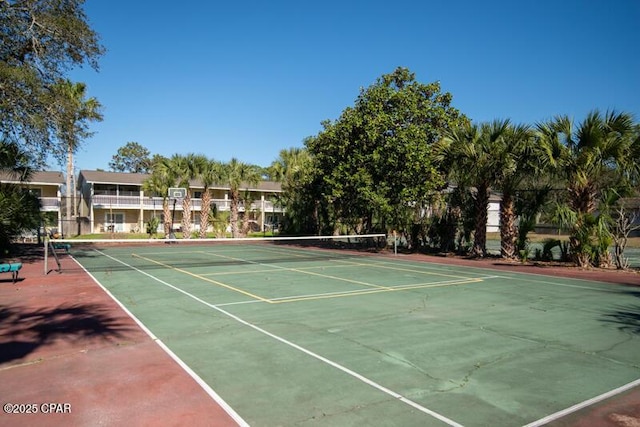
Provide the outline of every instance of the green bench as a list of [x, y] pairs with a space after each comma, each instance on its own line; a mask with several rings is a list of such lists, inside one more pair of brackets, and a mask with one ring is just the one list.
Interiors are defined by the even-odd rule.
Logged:
[[3, 263], [5, 264], [0, 264], [0, 273], [10, 272], [12, 275], [13, 283], [17, 282], [18, 277], [18, 273], [19, 271], [22, 267], [22, 263]]
[[53, 242], [52, 245], [54, 250], [63, 250], [67, 253], [69, 253], [71, 248], [71, 244], [67, 243], [57, 243]]

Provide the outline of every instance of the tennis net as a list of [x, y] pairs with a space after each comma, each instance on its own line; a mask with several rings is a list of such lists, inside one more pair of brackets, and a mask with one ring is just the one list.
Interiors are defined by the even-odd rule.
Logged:
[[64, 239], [48, 240], [45, 244], [45, 273], [53, 270], [62, 271], [61, 257], [72, 256], [78, 260], [90, 258], [96, 259], [98, 255], [105, 255], [99, 258], [106, 269], [123, 268], [125, 258], [128, 264], [135, 262], [137, 268], [161, 268], [168, 265], [174, 268], [184, 268], [221, 265], [264, 264], [283, 262], [300, 262], [327, 261], [378, 252], [386, 247], [386, 236], [382, 234], [364, 234], [358, 235], [228, 238], [192, 239]]

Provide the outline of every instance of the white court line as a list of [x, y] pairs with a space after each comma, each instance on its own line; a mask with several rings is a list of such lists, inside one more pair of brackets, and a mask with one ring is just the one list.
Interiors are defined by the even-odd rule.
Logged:
[[[601, 282], [584, 278], [579, 278], [555, 276], [549, 274], [533, 273], [519, 271], [511, 273], [518, 276], [532, 277], [530, 279], [517, 277], [517, 280], [527, 280], [532, 282], [585, 289], [603, 292], [619, 292], [614, 289], [605, 288], [607, 282]], [[429, 261], [419, 261], [407, 259], [399, 259], [400, 262], [404, 262], [430, 270], [443, 271], [451, 268], [462, 269], [469, 269], [492, 272], [499, 271], [503, 273], [507, 271], [486, 267], [462, 266], [452, 265]], [[560, 278], [572, 281], [581, 282], [603, 284], [602, 288], [591, 287], [578, 285], [574, 285], [535, 279], [533, 277], [552, 278], [556, 279]], [[490, 276], [493, 278], [498, 278], [514, 280], [516, 277], [508, 276]], [[390, 264], [394, 266], [395, 262], [383, 261], [378, 261], [382, 264]], [[386, 260], [387, 258], [376, 256], [371, 258]], [[622, 287], [633, 287], [633, 285], [622, 285]], [[454, 274], [461, 274], [459, 271]]]
[[[536, 280], [532, 278], [518, 278], [518, 280], [526, 281], [535, 283], [546, 284], [555, 286], [575, 288], [590, 290], [592, 290], [600, 292], [619, 293], [619, 291], [615, 289], [599, 288], [592, 287], [579, 285], [575, 285], [564, 283], [554, 282], [543, 280]], [[513, 277], [505, 276], [494, 276], [495, 278], [515, 280]], [[512, 283], [507, 283], [507, 285], [512, 285]], [[549, 276], [542, 276], [545, 277], [551, 277]]]
[[376, 293], [409, 290], [438, 287], [443, 287], [457, 285], [461, 285], [473, 283], [478, 283], [482, 281], [481, 279], [473, 279], [459, 279], [437, 282], [425, 282], [413, 284], [397, 285], [388, 286], [380, 289], [372, 288], [363, 288], [355, 290], [330, 292], [324, 293], [313, 294], [294, 296], [271, 298], [270, 301], [275, 301], [280, 300], [319, 296], [342, 295], [348, 296], [349, 294], [370, 293]]
[[266, 264], [255, 261], [232, 257], [225, 255], [212, 253], [212, 255], [218, 257], [232, 260], [245, 262], [251, 264], [258, 265], [271, 268], [275, 271], [276, 270], [281, 271], [296, 272], [308, 275], [317, 276], [355, 284], [367, 286], [374, 289], [388, 289], [387, 287], [383, 286], [355, 280], [333, 276], [292, 268], [285, 267], [274, 264]]
[[[278, 267], [279, 271], [284, 271], [303, 272], [308, 270], [341, 269], [345, 269], [364, 266], [371, 267], [371, 264], [344, 264], [338, 265], [334, 264], [318, 265], [303, 267], [296, 267], [296, 268], [272, 266], [268, 269], [260, 270], [242, 270], [222, 272], [202, 273], [198, 274], [201, 276], [212, 276], [235, 275], [243, 275], [275, 272], [274, 268]], [[319, 261], [313, 261], [316, 263]]]
[[254, 304], [258, 303], [262, 303], [265, 301], [257, 300], [248, 300], [244, 301], [239, 301], [226, 303], [216, 304], [216, 307], [230, 306], [235, 305]]
[[249, 427], [249, 424], [227, 403], [199, 376], [157, 337], [107, 289], [81, 264], [73, 257], [71, 257], [94, 281], [135, 323], [173, 359], [217, 404], [240, 426], [245, 427]]
[[[246, 326], [258, 332], [274, 339], [284, 344], [337, 369], [384, 393], [400, 401], [453, 427], [463, 427], [462, 425], [434, 411], [422, 406], [406, 397], [383, 386], [352, 370], [307, 349], [270, 332], [231, 313], [213, 304], [207, 302], [196, 296], [135, 267], [100, 251], [95, 251], [158, 282], [187, 296], [192, 299], [217, 311]], [[113, 296], [111, 297], [122, 306]]]
[[615, 396], [640, 385], [640, 379], [639, 379], [608, 392], [582, 402], [570, 407], [528, 424], [522, 427], [537, 427], [541, 426], [570, 414], [599, 402]]
[[[295, 300], [302, 300], [321, 299], [325, 297], [330, 297], [334, 296], [338, 297], [343, 296], [347, 297], [354, 295], [369, 295], [373, 293], [377, 293], [399, 291], [451, 286], [462, 285], [481, 282], [483, 280], [477, 279], [459, 279], [455, 280], [436, 282], [428, 282], [416, 284], [389, 286], [391, 287], [381, 289], [363, 288], [354, 290], [329, 292], [312, 294], [305, 294], [273, 298], [268, 299], [271, 302], [298, 302]], [[253, 303], [260, 303], [265, 302], [260, 300], [251, 300], [217, 304], [214, 306], [219, 307], [234, 305]]]

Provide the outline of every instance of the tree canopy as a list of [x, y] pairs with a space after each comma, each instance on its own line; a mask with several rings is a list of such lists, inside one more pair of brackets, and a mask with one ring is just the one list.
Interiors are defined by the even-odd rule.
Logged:
[[567, 116], [558, 116], [547, 122], [538, 124], [539, 142], [544, 149], [546, 161], [559, 179], [566, 184], [566, 201], [558, 206], [555, 213], [556, 221], [570, 230], [570, 250], [577, 264], [584, 266], [591, 264], [606, 264], [609, 254], [608, 249], [611, 239], [607, 215], [602, 214], [606, 209], [606, 201], [612, 190], [617, 194], [629, 194], [631, 189], [638, 186], [640, 142], [638, 135], [638, 128], [630, 114], [611, 111], [603, 114], [596, 110], [589, 113], [583, 121], [577, 124]]
[[353, 107], [347, 107], [336, 121], [324, 121], [322, 130], [317, 137], [307, 140], [306, 146], [314, 160], [317, 181], [330, 222], [347, 224], [351, 229], [360, 227], [364, 230], [372, 230], [377, 227], [384, 228], [388, 224], [396, 227], [406, 223], [409, 207], [421, 208], [444, 182], [435, 165], [431, 147], [441, 137], [443, 132], [459, 120], [461, 116], [457, 109], [451, 106], [452, 97], [451, 93], [442, 93], [439, 82], [424, 84], [416, 81], [414, 74], [405, 68], [397, 68], [394, 72], [382, 76], [371, 86], [362, 90]]
[[120, 172], [141, 173], [150, 173], [153, 161], [150, 158], [150, 151], [139, 143], [135, 142], [127, 142], [124, 146], [119, 148], [109, 163], [109, 166], [112, 171]]
[[56, 108], [58, 98], [54, 86], [72, 68], [87, 65], [98, 70], [98, 60], [105, 51], [97, 34], [89, 26], [83, 8], [84, 0], [2, 0], [0, 4], [0, 135], [3, 139], [18, 142], [31, 152], [39, 153], [40, 163], [44, 162], [47, 154], [66, 151], [56, 147], [63, 142], [56, 139], [56, 124], [64, 119]]
[[[36, 228], [41, 222], [40, 203], [37, 197], [21, 185], [12, 183], [0, 183], [0, 259], [4, 254], [12, 239], [19, 235], [22, 231]], [[29, 180], [33, 172], [31, 155], [14, 142], [0, 141], [0, 173], [16, 181], [23, 182]]]

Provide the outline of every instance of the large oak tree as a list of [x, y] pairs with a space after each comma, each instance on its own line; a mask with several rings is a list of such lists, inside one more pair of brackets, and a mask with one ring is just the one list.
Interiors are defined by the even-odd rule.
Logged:
[[116, 154], [112, 158], [109, 164], [110, 169], [117, 172], [140, 173], [150, 173], [154, 161], [150, 157], [150, 152], [147, 148], [136, 142], [130, 141], [118, 149]]
[[451, 106], [452, 94], [442, 92], [438, 82], [424, 84], [417, 81], [414, 74], [405, 68], [398, 68], [391, 73], [381, 76], [373, 85], [361, 91], [353, 107], [347, 107], [337, 121], [326, 121], [317, 137], [309, 139], [306, 144], [312, 158], [326, 216], [325, 221], [335, 228], [339, 223], [353, 231], [366, 232], [385, 229], [389, 226], [403, 228], [413, 220], [412, 216], [427, 205], [435, 190], [443, 185], [443, 178], [434, 163], [432, 146], [444, 132], [460, 119], [459, 111]]

